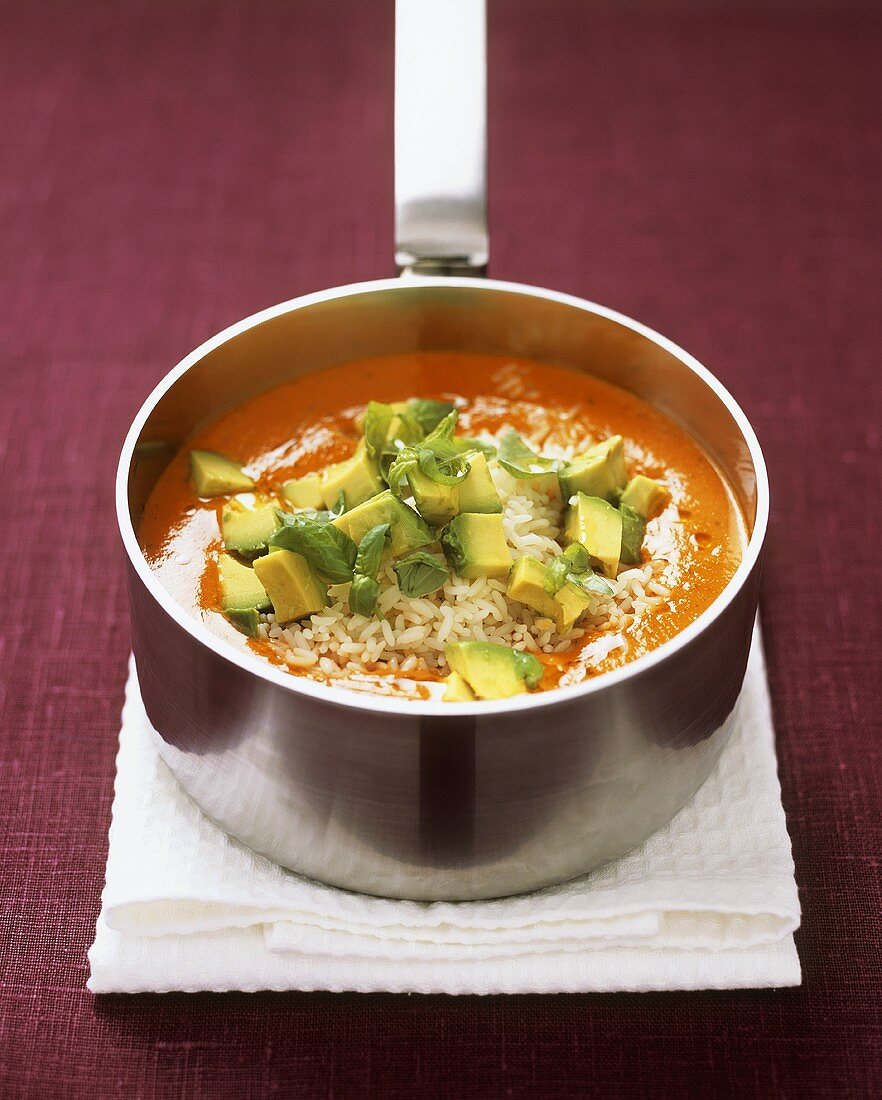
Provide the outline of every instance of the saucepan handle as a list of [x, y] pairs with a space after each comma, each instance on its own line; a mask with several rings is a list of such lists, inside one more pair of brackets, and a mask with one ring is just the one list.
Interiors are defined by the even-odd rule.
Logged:
[[488, 248], [486, 200], [486, 0], [396, 0], [395, 91], [395, 159], [396, 259], [400, 273], [486, 275]]

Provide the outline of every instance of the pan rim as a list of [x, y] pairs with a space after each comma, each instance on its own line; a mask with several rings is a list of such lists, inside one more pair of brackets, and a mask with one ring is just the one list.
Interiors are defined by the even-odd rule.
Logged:
[[[703, 364], [670, 339], [622, 313], [580, 297], [527, 284], [486, 278], [410, 276], [353, 283], [303, 295], [260, 311], [225, 328], [194, 349], [160, 380], [140, 407], [125, 437], [117, 469], [115, 497], [119, 530], [130, 564], [150, 595], [176, 624], [218, 657], [280, 689], [350, 711], [368, 711], [414, 719], [425, 717], [474, 718], [552, 707], [606, 691], [648, 672], [691, 644], [717, 620], [741, 591], [759, 563], [768, 527], [770, 492], [764, 455], [751, 423], [730, 392]], [[604, 317], [637, 333], [676, 357], [710, 389], [733, 417], [750, 453], [756, 480], [757, 508], [753, 529], [737, 570], [719, 595], [696, 619], [668, 641], [620, 667], [574, 685], [504, 699], [452, 704], [436, 700], [416, 700], [371, 694], [325, 684], [281, 670], [248, 650], [241, 651], [215, 634], [178, 604], [159, 580], [141, 551], [128, 508], [128, 480], [135, 447], [147, 418], [176, 381], [207, 354], [237, 336], [277, 316], [329, 300], [418, 286], [491, 290], [553, 301]]]

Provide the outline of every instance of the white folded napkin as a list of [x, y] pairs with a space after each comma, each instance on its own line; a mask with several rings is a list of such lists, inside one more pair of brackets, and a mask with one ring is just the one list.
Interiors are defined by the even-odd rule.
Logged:
[[792, 934], [799, 921], [799, 906], [778, 780], [763, 656], [757, 633], [740, 706], [738, 725], [717, 769], [690, 805], [638, 850], [584, 878], [525, 896], [482, 902], [428, 904], [380, 899], [350, 893], [290, 874], [229, 838], [184, 794], [156, 752], [132, 667], [126, 689], [103, 905], [91, 951], [89, 988], [95, 993], [185, 990], [331, 990], [469, 993], [643, 990], [786, 986], [800, 983], [800, 969]]

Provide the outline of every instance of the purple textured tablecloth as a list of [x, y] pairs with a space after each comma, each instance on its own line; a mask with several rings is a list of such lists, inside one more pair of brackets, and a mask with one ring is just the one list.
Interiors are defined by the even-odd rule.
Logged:
[[831, 3], [806, 7], [493, 0], [490, 25], [492, 273], [572, 291], [639, 317], [690, 349], [726, 382], [752, 418], [769, 458], [774, 503], [762, 600], [782, 778], [805, 916], [798, 938], [805, 980], [800, 990], [676, 995], [466, 998], [312, 995], [90, 997], [84, 958], [98, 912], [128, 640], [123, 573], [111, 503], [115, 459], [128, 422], [152, 385], [189, 349], [233, 320], [304, 291], [392, 272], [392, 5], [386, 1], [96, 3], [0, 3], [0, 452], [3, 596], [0, 659], [0, 1092], [4, 1096], [448, 1095], [459, 1096], [706, 1094], [866, 1097], [882, 1092], [879, 752], [882, 630], [880, 538], [882, 80], [882, 11]]

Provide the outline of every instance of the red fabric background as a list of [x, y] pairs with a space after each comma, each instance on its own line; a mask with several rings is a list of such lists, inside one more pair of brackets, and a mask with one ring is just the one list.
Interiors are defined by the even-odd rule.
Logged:
[[617, 307], [670, 335], [713, 368], [744, 404], [767, 450], [775, 497], [764, 590], [765, 623], [783, 783], [805, 916], [798, 940], [806, 982], [800, 990], [673, 995], [468, 998], [308, 995], [93, 998], [85, 991], [86, 955], [99, 905], [128, 639], [126, 610], [110, 487], [125, 426], [150, 388], [188, 349], [236, 318], [306, 291], [392, 271], [391, 4], [354, 1], [163, 3], [4, 4], [0, 8], [0, 374], [3, 593], [2, 610], [0, 1089], [4, 1096], [139, 1095], [610, 1095], [716, 1093], [856, 1097], [880, 1094], [879, 743], [880, 711], [880, 345], [881, 13], [834, 4], [804, 8], [494, 0], [491, 13], [492, 273], [556, 287]]

